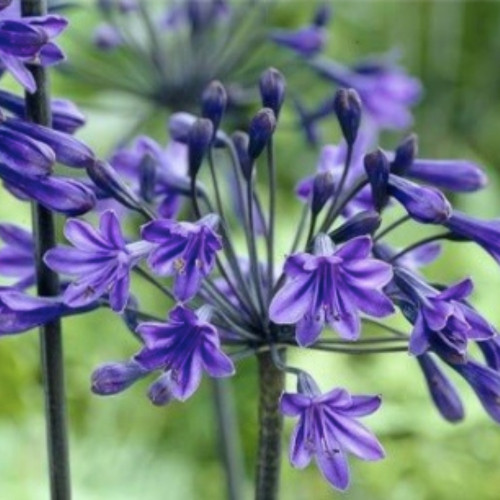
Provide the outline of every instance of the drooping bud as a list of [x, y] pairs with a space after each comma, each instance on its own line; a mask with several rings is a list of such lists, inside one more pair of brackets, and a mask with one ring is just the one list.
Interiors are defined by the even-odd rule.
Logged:
[[239, 162], [243, 176], [247, 182], [251, 179], [253, 171], [253, 162], [250, 158], [248, 154], [249, 137], [247, 133], [240, 131], [238, 131], [232, 134], [232, 140]]
[[329, 233], [330, 238], [337, 244], [340, 244], [358, 236], [371, 235], [380, 227], [381, 221], [381, 217], [377, 212], [371, 211], [364, 211], [358, 213], [345, 222], [340, 227]]
[[100, 395], [111, 395], [119, 393], [125, 390], [135, 382], [146, 375], [149, 372], [133, 360], [122, 362], [107, 363], [100, 366], [93, 372], [91, 380], [91, 389], [93, 393]]
[[317, 174], [314, 179], [313, 184], [311, 198], [311, 210], [314, 215], [318, 215], [327, 202], [333, 195], [335, 190], [334, 177], [330, 171], [325, 171]]
[[250, 124], [249, 131], [249, 136], [248, 155], [253, 162], [257, 157], [258, 158], [268, 143], [274, 132], [276, 127], [276, 118], [272, 109], [268, 108], [263, 108], [254, 116]]
[[348, 145], [352, 146], [356, 139], [361, 120], [362, 110], [361, 100], [357, 92], [353, 89], [341, 88], [336, 92], [333, 103], [333, 108], [335, 112], [344, 137]]
[[167, 372], [158, 378], [149, 388], [148, 392], [148, 396], [150, 400], [154, 405], [159, 406], [163, 406], [169, 403], [174, 397], [172, 393], [172, 387], [171, 372]]
[[213, 134], [215, 135], [219, 127], [227, 105], [227, 94], [223, 85], [218, 81], [212, 81], [205, 89], [202, 96], [202, 114], [203, 118], [207, 118], [212, 122], [214, 131]]
[[[185, 112], [178, 112], [172, 114], [168, 123], [169, 134], [174, 141], [187, 145], [188, 141], [189, 132], [193, 124], [196, 122], [197, 118], [195, 115]], [[221, 130], [217, 130], [215, 140], [213, 144], [214, 147], [225, 147], [228, 139], [227, 135]]]
[[285, 97], [286, 87], [286, 82], [284, 77], [281, 72], [274, 68], [269, 68], [262, 73], [259, 82], [260, 91], [263, 107], [272, 109], [277, 119], [278, 118]]
[[394, 159], [391, 165], [391, 171], [396, 174], [401, 175], [405, 173], [411, 166], [418, 153], [418, 138], [416, 134], [411, 134], [397, 147]]
[[315, 381], [308, 373], [304, 371], [300, 371], [297, 378], [297, 391], [299, 394], [303, 394], [310, 397], [314, 397], [320, 394], [320, 389]]
[[141, 205], [140, 201], [136, 195], [125, 183], [113, 167], [109, 163], [101, 161], [96, 161], [91, 167], [87, 168], [87, 173], [94, 184], [108, 195], [120, 202], [125, 206], [134, 210], [139, 210]]
[[431, 397], [439, 412], [447, 421], [454, 422], [461, 421], [464, 417], [464, 411], [462, 403], [456, 389], [451, 382], [428, 354], [416, 357], [422, 369]]
[[211, 144], [214, 131], [214, 128], [211, 121], [205, 118], [200, 118], [195, 121], [190, 130], [188, 136], [188, 156], [189, 174], [192, 179], [196, 178], [198, 172]]
[[312, 24], [319, 28], [325, 27], [329, 22], [331, 18], [332, 12], [331, 5], [324, 3], [317, 8], [314, 14]]
[[390, 165], [386, 156], [380, 149], [364, 156], [364, 165], [367, 176], [371, 186], [373, 203], [376, 211], [380, 212], [385, 206], [388, 200], [388, 184], [390, 169]]

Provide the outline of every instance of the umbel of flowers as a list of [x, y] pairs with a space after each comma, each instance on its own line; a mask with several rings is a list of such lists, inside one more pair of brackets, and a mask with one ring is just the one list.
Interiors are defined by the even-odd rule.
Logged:
[[[348, 455], [369, 461], [384, 458], [383, 446], [359, 420], [379, 410], [382, 396], [353, 394], [338, 386], [323, 393], [310, 374], [286, 363], [285, 349], [351, 353], [408, 352], [421, 368], [437, 410], [449, 421], [461, 420], [465, 414], [458, 394], [442, 367], [456, 372], [468, 382], [489, 415], [500, 423], [500, 342], [495, 330], [468, 301], [474, 287], [470, 277], [451, 285], [427, 282], [418, 269], [438, 257], [441, 243], [475, 242], [498, 261], [500, 254], [500, 222], [479, 220], [453, 209], [444, 192], [469, 192], [484, 188], [486, 177], [477, 165], [463, 160], [431, 160], [418, 156], [416, 135], [408, 136], [392, 152], [373, 148], [374, 131], [361, 123], [362, 105], [356, 90], [340, 88], [335, 97], [334, 107], [344, 139], [339, 145], [322, 148], [317, 172], [299, 182], [296, 195], [305, 208], [285, 262], [275, 262], [275, 228], [283, 214], [276, 203], [276, 169], [274, 137], [285, 92], [285, 80], [279, 71], [270, 68], [261, 75], [260, 91], [264, 107], [252, 118], [247, 130], [229, 134], [221, 128], [228, 97], [223, 86], [214, 81], [202, 96], [202, 118], [184, 114], [172, 116], [170, 127], [174, 142], [166, 150], [144, 136], [131, 147], [116, 151], [109, 164], [83, 155], [83, 161], [74, 162], [75, 142], [69, 138], [7, 117], [5, 129], [16, 134], [34, 130], [42, 142], [35, 157], [22, 158], [26, 176], [42, 174], [35, 169], [48, 164], [48, 155], [69, 154], [68, 164], [81, 163], [86, 168], [98, 201], [99, 225], [70, 217], [63, 232], [70, 245], [60, 245], [44, 254], [46, 264], [66, 279], [57, 298], [32, 297], [24, 291], [33, 283], [32, 241], [28, 233], [11, 225], [1, 226], [3, 273], [18, 279], [13, 286], [0, 291], [1, 334], [13, 334], [62, 316], [106, 306], [121, 316], [143, 342], [129, 359], [101, 365], [92, 376], [92, 391], [103, 396], [119, 393], [141, 378], [153, 378], [147, 395], [156, 406], [189, 399], [204, 377], [234, 377], [238, 360], [255, 354], [259, 362], [261, 400], [257, 498], [274, 498], [277, 493], [282, 414], [298, 420], [290, 441], [290, 462], [296, 467], [306, 467], [313, 458], [326, 480], [341, 491], [349, 486]], [[138, 273], [175, 304], [161, 317], [154, 317], [130, 290], [130, 274]], [[410, 239], [403, 248], [390, 247], [385, 238], [402, 225], [421, 224], [442, 228], [434, 236], [421, 240]], [[132, 211], [145, 218], [137, 237], [123, 235], [122, 220]], [[2, 160], [9, 169], [21, 155], [14, 140], [2, 143]], [[409, 324], [406, 332], [385, 325], [382, 319], [394, 314], [401, 314]], [[257, 176], [267, 177], [269, 208], [265, 208], [256, 184]], [[399, 203], [407, 215], [388, 225], [383, 219]], [[243, 232], [247, 251], [243, 256], [236, 252], [235, 235]], [[468, 354], [469, 343], [477, 343], [484, 355], [483, 363]], [[297, 378], [296, 392], [285, 392], [284, 373]], [[386, 332], [383, 336], [364, 335], [366, 324]], [[229, 182], [234, 201], [223, 197]], [[36, 193], [25, 187], [22, 196], [35, 197]], [[191, 212], [189, 220], [178, 220], [178, 214]], [[210, 190], [200, 179], [209, 178]], [[228, 202], [239, 208], [230, 211]]]

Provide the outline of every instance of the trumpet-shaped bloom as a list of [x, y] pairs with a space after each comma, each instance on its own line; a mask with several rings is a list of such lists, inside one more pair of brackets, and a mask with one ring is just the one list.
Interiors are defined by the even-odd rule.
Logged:
[[234, 374], [234, 366], [231, 360], [221, 349], [219, 337], [216, 328], [208, 322], [208, 305], [195, 312], [182, 306], [177, 306], [169, 313], [168, 323], [143, 323], [138, 328], [138, 332], [145, 342], [145, 346], [134, 358], [137, 363], [149, 371], [162, 369], [166, 373], [151, 386], [149, 395], [154, 404], [166, 404], [173, 398], [183, 401], [190, 397], [196, 390], [200, 384], [203, 371], [213, 377], [226, 377]]
[[328, 236], [320, 234], [315, 241], [315, 254], [301, 253], [289, 256], [285, 264], [284, 271], [289, 279], [272, 300], [269, 311], [271, 320], [279, 324], [296, 324], [296, 335], [298, 343], [303, 346], [313, 343], [320, 334], [325, 323], [338, 331], [341, 337], [353, 341], [359, 337], [361, 325], [359, 314], [363, 312], [376, 317], [382, 317], [391, 314], [394, 310], [392, 303], [381, 290], [392, 278], [391, 265], [370, 257], [372, 242], [370, 238], [364, 236], [352, 239], [336, 250]]
[[123, 237], [118, 219], [113, 212], [109, 211], [101, 215], [99, 230], [94, 229], [91, 225], [86, 222], [74, 219], [70, 219], [66, 224], [64, 233], [66, 237], [75, 247], [59, 246], [48, 251], [44, 257], [46, 264], [55, 271], [77, 277], [66, 289], [63, 296], [65, 304], [72, 307], [80, 307], [96, 301], [100, 297], [109, 292], [109, 298], [112, 309], [119, 312], [123, 310], [129, 297], [130, 270], [151, 251], [151, 245], [143, 241], [127, 244]]
[[184, 222], [178, 222], [171, 220], [156, 220], [145, 225], [142, 229], [142, 236], [145, 240], [156, 244], [148, 259], [149, 264], [153, 271], [160, 275], [173, 275], [175, 279], [173, 291], [177, 299], [181, 301], [186, 301], [193, 297], [200, 288], [202, 279], [210, 273], [215, 264], [216, 254], [222, 247], [219, 236], [214, 231], [219, 221], [218, 216], [210, 214], [194, 223]]
[[299, 421], [294, 429], [290, 444], [290, 462], [297, 468], [305, 468], [314, 457], [323, 476], [331, 485], [340, 490], [346, 490], [349, 484], [349, 468], [346, 455], [352, 453], [362, 460], [373, 461], [382, 459], [385, 455], [383, 448], [377, 439], [368, 429], [358, 422], [356, 418], [372, 414], [380, 407], [381, 401], [380, 396], [358, 395], [351, 395], [344, 389], [337, 388], [325, 394], [313, 393], [283, 394], [281, 401], [281, 410], [286, 416], [299, 417]]
[[463, 303], [472, 291], [473, 285], [471, 279], [466, 279], [441, 291], [436, 290], [428, 285], [421, 279], [407, 271], [399, 269], [396, 272], [396, 283], [410, 298], [417, 308], [408, 316], [414, 327], [411, 334], [409, 348], [410, 353], [417, 356], [422, 355], [430, 349], [438, 349], [441, 356], [454, 362], [465, 362], [468, 342], [472, 340], [482, 341], [495, 336], [495, 329], [471, 307]]

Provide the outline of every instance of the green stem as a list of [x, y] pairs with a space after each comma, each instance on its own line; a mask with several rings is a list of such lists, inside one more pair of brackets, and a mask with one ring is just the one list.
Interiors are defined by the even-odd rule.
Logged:
[[[256, 470], [256, 481], [255, 500], [274, 500], [278, 498], [282, 441], [283, 418], [279, 408], [279, 401], [285, 387], [285, 373], [276, 366], [272, 358], [271, 352], [267, 351], [257, 354], [259, 377], [259, 437]], [[283, 350], [280, 357], [284, 357]]]
[[[40, 344], [45, 406], [45, 414], [51, 500], [69, 500], [71, 495], [66, 406], [65, 396], [62, 334], [61, 321], [57, 319], [40, 327]], [[33, 202], [32, 207], [32, 217], [35, 247], [35, 257], [38, 295], [48, 297], [57, 296], [60, 291], [58, 276], [43, 263], [43, 256], [46, 251], [54, 247], [56, 242], [54, 219], [51, 211]], [[37, 85], [37, 91], [32, 94], [26, 93], [25, 97], [27, 120], [47, 126], [51, 126], [51, 117], [49, 101], [49, 84], [45, 70], [42, 66], [28, 65]], [[47, 6], [45, 0], [21, 0], [22, 16], [40, 16], [47, 14]]]

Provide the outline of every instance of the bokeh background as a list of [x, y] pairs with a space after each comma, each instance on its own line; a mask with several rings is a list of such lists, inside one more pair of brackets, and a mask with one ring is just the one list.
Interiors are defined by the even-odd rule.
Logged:
[[[500, 215], [500, 37], [500, 1], [332, 1], [334, 13], [327, 53], [341, 62], [354, 62], [361, 57], [394, 49], [409, 72], [421, 79], [426, 93], [415, 111], [414, 130], [419, 134], [421, 156], [467, 158], [483, 164], [491, 181], [486, 191], [452, 201], [478, 216], [493, 217]], [[74, 497], [78, 500], [224, 499], [223, 472], [217, 458], [216, 439], [210, 385], [205, 381], [196, 395], [185, 404], [173, 404], [166, 408], [154, 408], [145, 397], [146, 382], [139, 383], [121, 395], [104, 399], [89, 393], [90, 372], [101, 362], [127, 358], [138, 346], [119, 320], [106, 311], [65, 320], [65, 355]], [[383, 500], [497, 500], [500, 496], [500, 428], [487, 417], [469, 388], [454, 378], [465, 399], [467, 420], [455, 426], [443, 421], [430, 402], [418, 365], [404, 353], [379, 356], [350, 356], [321, 353], [291, 353], [291, 360], [311, 372], [325, 389], [338, 384], [354, 392], [383, 393], [383, 410], [366, 421], [379, 437], [387, 451], [386, 461], [365, 463], [352, 459], [352, 488], [344, 495], [332, 491], [313, 465], [304, 471], [293, 470], [283, 455], [282, 498], [294, 500], [343, 498]], [[8, 500], [37, 500], [47, 498], [45, 441], [37, 332], [0, 340], [0, 498]], [[490, 257], [465, 243], [445, 250], [445, 257], [426, 271], [433, 279], [450, 282], [470, 274], [477, 284], [472, 302], [500, 328], [500, 270]], [[111, 93], [93, 102], [92, 95], [53, 72], [54, 94], [71, 98], [85, 107], [89, 125], [78, 135], [104, 156], [124, 131], [140, 104], [125, 107], [127, 97]], [[278, 166], [280, 170], [280, 238], [284, 248], [301, 210], [292, 193], [297, 178], [314, 170], [316, 152], [292, 136], [286, 126], [278, 135]], [[256, 435], [256, 367], [253, 360], [243, 361], [233, 382], [247, 474], [246, 492], [251, 499]], [[269, 14], [283, 27], [307, 21], [311, 11], [310, 2], [284, 1]], [[2, 192], [0, 219], [29, 226], [29, 208]], [[166, 307], [151, 290], [137, 285], [138, 294], [161, 313]], [[75, 24], [89, 34], [93, 15], [76, 11], [69, 14]], [[326, 142], [339, 140], [334, 119], [324, 128]], [[386, 134], [382, 145], [391, 149], [402, 135]], [[164, 118], [149, 126], [161, 138], [164, 134]], [[69, 33], [64, 41], [70, 53], [78, 46]], [[407, 238], [413, 229], [409, 226], [394, 239]], [[127, 111], [114, 114], [111, 110], [117, 107]], [[292, 422], [287, 422], [288, 437]]]

